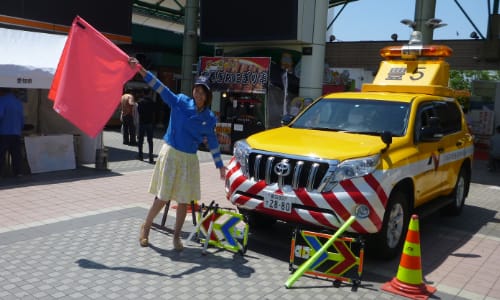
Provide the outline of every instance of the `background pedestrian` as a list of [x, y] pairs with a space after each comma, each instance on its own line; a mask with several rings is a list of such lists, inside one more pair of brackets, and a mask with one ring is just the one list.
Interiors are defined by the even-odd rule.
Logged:
[[146, 136], [147, 141], [148, 145], [148, 153], [149, 163], [154, 163], [153, 152], [153, 140], [154, 128], [155, 108], [156, 108], [152, 98], [148, 96], [149, 89], [145, 88], [140, 91], [137, 98], [138, 122], [139, 126], [138, 133], [138, 154], [137, 158], [140, 160], [144, 160], [143, 153], [143, 147], [144, 137]]
[[12, 92], [10, 88], [0, 88], [0, 171], [3, 171], [6, 162], [7, 154], [9, 154], [12, 162], [12, 174], [15, 176], [21, 176], [22, 154], [22, 132], [24, 125], [24, 117], [23, 106], [21, 102]]
[[135, 113], [135, 108], [134, 110], [135, 103], [135, 99], [131, 91], [127, 90], [121, 97], [121, 112], [120, 119], [122, 123], [123, 144], [130, 145], [137, 145], [136, 138], [136, 130], [134, 121]]

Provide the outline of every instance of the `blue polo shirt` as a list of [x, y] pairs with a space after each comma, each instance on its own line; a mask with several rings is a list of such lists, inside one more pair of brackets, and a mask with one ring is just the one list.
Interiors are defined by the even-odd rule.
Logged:
[[24, 121], [23, 106], [20, 100], [17, 99], [14, 94], [8, 93], [0, 97], [0, 135], [21, 135], [24, 125]]
[[214, 113], [208, 109], [198, 112], [194, 99], [184, 94], [175, 94], [151, 73], [149, 71], [144, 78], [145, 82], [159, 94], [162, 99], [171, 109], [170, 118], [168, 129], [163, 138], [166, 143], [177, 150], [188, 153], [197, 153], [199, 144], [203, 142], [203, 138], [206, 137], [208, 141], [208, 145], [217, 169], [223, 167], [219, 144], [215, 133], [216, 119]]

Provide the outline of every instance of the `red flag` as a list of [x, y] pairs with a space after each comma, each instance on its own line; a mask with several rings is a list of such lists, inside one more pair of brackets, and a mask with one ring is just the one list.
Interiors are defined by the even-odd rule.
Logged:
[[124, 84], [138, 71], [129, 67], [128, 60], [129, 56], [84, 20], [78, 16], [74, 20], [53, 80], [49, 96], [54, 102], [54, 110], [91, 137], [95, 137], [103, 128], [117, 107], [121, 97]]
[[55, 73], [53, 79], [50, 90], [49, 89], [48, 98], [51, 100], [55, 100], [61, 77], [61, 74], [63, 70], [66, 59], [70, 41], [71, 41], [71, 36], [72, 30], [69, 31], [68, 37], [66, 41]]

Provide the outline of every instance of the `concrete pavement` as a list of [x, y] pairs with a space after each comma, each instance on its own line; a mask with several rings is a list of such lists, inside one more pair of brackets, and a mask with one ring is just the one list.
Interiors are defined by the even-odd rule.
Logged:
[[[288, 264], [290, 242], [289, 229], [286, 224], [278, 224], [271, 230], [250, 234], [249, 249], [245, 256], [210, 248], [210, 255], [202, 256], [199, 244], [186, 244], [186, 250], [180, 253], [173, 250], [170, 232], [155, 230], [150, 234], [151, 248], [141, 248], [137, 241], [139, 227], [153, 198], [147, 191], [153, 165], [135, 159], [136, 148], [122, 145], [118, 131], [105, 131], [104, 142], [109, 149], [109, 171], [95, 170], [93, 165], [85, 165], [73, 170], [31, 175], [20, 178], [0, 178], [0, 299], [154, 299], [345, 299], [404, 299], [398, 296], [380, 291], [380, 285], [396, 276], [399, 260], [381, 261], [366, 259], [361, 287], [354, 293], [348, 284], [335, 288], [330, 281], [309, 277], [301, 277], [290, 290], [283, 287], [289, 275]], [[500, 272], [498, 268], [500, 257], [500, 173], [487, 173], [485, 160], [474, 163], [473, 182], [467, 204], [462, 215], [456, 218], [444, 218], [434, 214], [420, 223], [423, 274], [426, 282], [437, 288], [436, 299], [500, 299]], [[224, 198], [224, 186], [207, 152], [199, 152], [202, 181], [202, 202], [207, 203], [214, 200], [226, 207], [231, 206]], [[172, 228], [176, 211], [171, 210], [167, 219], [167, 227]], [[184, 236], [188, 235], [193, 226], [188, 216]], [[155, 138], [155, 153], [159, 151], [160, 139]]]

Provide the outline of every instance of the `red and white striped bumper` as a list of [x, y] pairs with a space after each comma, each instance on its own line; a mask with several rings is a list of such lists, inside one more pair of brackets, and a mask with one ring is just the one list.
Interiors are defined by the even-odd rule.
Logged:
[[[378, 232], [381, 228], [387, 200], [387, 195], [376, 174], [371, 174], [361, 177], [342, 181], [330, 192], [321, 193], [309, 192], [303, 188], [284, 192], [278, 188], [277, 184], [267, 185], [264, 180], [256, 182], [246, 178], [241, 171], [239, 163], [233, 158], [229, 164], [226, 179], [227, 199], [239, 207], [252, 211], [256, 211], [285, 221], [316, 225], [329, 228], [338, 228], [351, 216], [359, 205], [366, 205], [371, 211], [367, 218], [356, 220], [348, 231], [362, 234]], [[280, 211], [264, 207], [264, 194], [270, 192], [288, 196], [292, 201], [292, 208], [290, 213]]]

